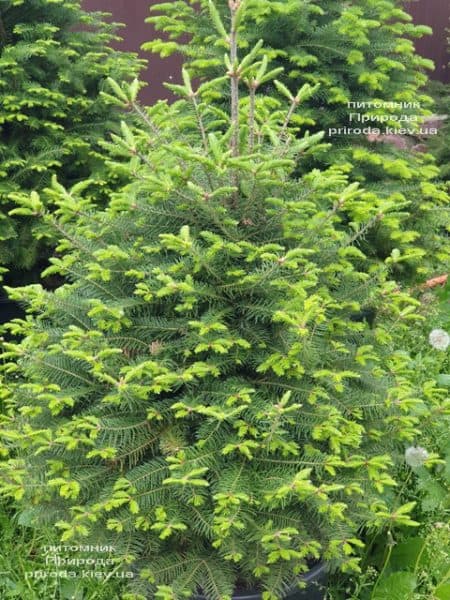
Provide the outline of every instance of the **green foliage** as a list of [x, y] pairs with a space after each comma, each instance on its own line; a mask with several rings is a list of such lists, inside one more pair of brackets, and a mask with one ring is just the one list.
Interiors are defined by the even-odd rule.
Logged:
[[[427, 290], [420, 295], [422, 305], [421, 312], [424, 318], [422, 326], [416, 327], [414, 334], [408, 342], [408, 349], [413, 362], [417, 382], [429, 396], [438, 395], [444, 402], [449, 403], [450, 345], [441, 349], [433, 347], [429, 340], [432, 331], [450, 332], [449, 294], [450, 287], [448, 283], [432, 291]], [[446, 514], [450, 507], [450, 444], [448, 436], [450, 420], [442, 414], [442, 419], [431, 429], [425, 428], [422, 436], [417, 439], [417, 445], [440, 455], [444, 461], [431, 471], [422, 467], [414, 469], [414, 475], [411, 482], [409, 493], [414, 493], [414, 498], [417, 502], [421, 521], [426, 522], [433, 520], [446, 520]]]
[[[62, 274], [68, 282], [52, 293], [37, 285], [8, 290], [12, 298], [29, 304], [29, 316], [7, 326], [19, 341], [4, 343], [2, 393], [9, 408], [2, 420], [1, 492], [26, 507], [35, 524], [52, 523], [61, 531], [62, 542], [111, 544], [119, 560], [141, 574], [129, 591], [163, 600], [181, 600], [201, 589], [209, 600], [229, 600], [237, 581], [263, 590], [263, 600], [278, 600], [312, 562], [323, 559], [335, 570], [358, 572], [364, 530], [375, 533], [417, 527], [414, 499], [399, 503], [395, 492], [404, 464], [404, 450], [449, 411], [436, 386], [419, 386], [412, 360], [402, 345], [411, 327], [422, 322], [421, 303], [394, 281], [395, 264], [411, 251], [408, 240], [399, 235], [397, 253], [380, 262], [366, 255], [362, 239], [382, 221], [398, 229], [398, 208], [389, 200], [369, 203], [365, 192], [337, 166], [296, 175], [320, 143], [321, 135], [300, 135], [294, 121], [300, 98], [312, 92], [303, 86], [285, 99], [261, 94], [239, 98], [240, 79], [250, 72], [263, 79], [269, 71], [268, 60], [258, 59], [259, 46], [244, 55], [238, 51], [237, 24], [245, 22], [244, 3], [231, 4], [230, 48], [225, 60], [227, 76], [205, 82], [194, 92], [188, 72], [177, 90], [184, 98], [171, 106], [161, 103], [146, 111], [135, 106], [143, 127], [135, 132], [125, 125], [109, 146], [108, 167], [130, 181], [112, 195], [108, 207], [99, 211], [82, 185], [68, 190], [55, 181], [51, 195], [55, 209], [49, 212], [36, 194], [20, 199], [23, 210], [37, 210], [62, 238], [46, 274]], [[111, 84], [117, 104], [129, 105], [134, 87]], [[232, 89], [230, 110], [224, 111], [221, 90], [228, 76]], [[378, 314], [373, 325], [354, 316], [374, 305]], [[431, 451], [424, 465], [432, 470], [440, 459]]]
[[[432, 82], [431, 93], [435, 100], [435, 109], [437, 114], [448, 116], [446, 122], [439, 132], [438, 136], [432, 140], [431, 148], [436, 157], [441, 169], [441, 175], [444, 180], [450, 181], [450, 146], [448, 142], [450, 135], [450, 124], [449, 120], [450, 110], [450, 85], [436, 82]], [[448, 65], [450, 66], [450, 36], [447, 40], [448, 44], [447, 51], [449, 61]], [[450, 28], [446, 31], [450, 34]]]
[[[424, 426], [415, 441], [425, 455], [432, 452], [441, 457], [431, 469], [419, 465], [401, 470], [399, 474], [401, 485], [398, 502], [416, 501], [413, 513], [415, 519], [422, 524], [417, 536], [388, 533], [369, 540], [362, 563], [362, 573], [358, 576], [337, 577], [330, 585], [329, 600], [380, 600], [386, 598], [397, 598], [401, 600], [411, 600], [448, 599], [450, 590], [450, 530], [448, 525], [450, 508], [450, 447], [448, 435], [450, 420], [447, 414], [441, 413], [441, 418], [430, 427]], [[440, 396], [443, 402], [448, 404], [448, 375], [450, 371], [450, 354], [447, 348], [437, 349], [426, 341], [433, 330], [450, 331], [449, 293], [450, 285], [420, 292], [421, 307], [419, 311], [424, 317], [422, 325], [417, 324], [405, 340], [413, 363], [417, 385], [421, 387], [427, 396]]]
[[[417, 92], [427, 82], [423, 70], [431, 66], [431, 62], [414, 53], [414, 46], [411, 40], [431, 33], [429, 28], [412, 24], [412, 18], [397, 0], [361, 0], [348, 4], [333, 0], [320, 3], [292, 0], [249, 0], [246, 9], [246, 19], [254, 24], [241, 33], [241, 47], [252, 47], [259, 38], [265, 41], [264, 47], [271, 61], [285, 69], [284, 82], [293, 92], [302, 83], [321, 84], [319, 89], [297, 119], [311, 125], [318, 121], [321, 128], [336, 127], [348, 123], [348, 101], [424, 102], [425, 106], [430, 104], [430, 98]], [[208, 0], [179, 0], [154, 5], [151, 10], [163, 14], [147, 19], [159, 29], [169, 34], [169, 39], [152, 40], [144, 45], [144, 49], [169, 54], [180, 51], [186, 56], [190, 68], [197, 73], [207, 73], [221, 66], [226, 37], [211, 30], [209, 14], [213, 4], [225, 23], [229, 20], [226, 0], [218, 0], [214, 4]]]
[[[428, 27], [413, 25], [400, 0], [359, 0], [350, 3], [334, 0], [319, 2], [292, 0], [248, 0], [245, 18], [241, 22], [240, 44], [243, 50], [254, 46], [259, 39], [264, 40], [264, 52], [274, 68], [285, 68], [278, 76], [287, 94], [293, 94], [304, 85], [313, 86], [314, 92], [301, 100], [302, 111], [292, 118], [302, 136], [306, 130], [325, 131], [325, 141], [332, 145], [318, 145], [300, 167], [303, 173], [318, 165], [339, 166], [351, 180], [364, 184], [367, 202], [375, 204], [388, 200], [397, 207], [395, 231], [384, 220], [367, 233], [364, 251], [381, 260], [396, 252], [399, 245], [408, 250], [400, 260], [395, 260], [396, 278], [401, 281], [423, 280], [426, 273], [434, 273], [440, 261], [449, 260], [447, 194], [438, 182], [439, 170], [431, 154], [402, 149], [382, 137], [376, 141], [368, 135], [347, 135], [336, 133], [338, 128], [379, 128], [382, 132], [386, 126], [418, 130], [423, 115], [430, 114], [431, 98], [422, 92], [427, 80], [424, 72], [431, 62], [415, 54], [413, 40], [431, 32]], [[150, 41], [143, 48], [165, 55], [180, 51], [184, 57], [190, 74], [202, 78], [217, 74], [227, 43], [222, 33], [211, 27], [209, 21], [210, 1], [179, 0], [151, 6], [159, 14], [148, 19], [157, 29], [165, 32], [169, 38]], [[260, 86], [269, 96], [277, 91], [272, 82], [255, 77], [255, 73], [246, 71], [242, 78], [250, 98]], [[216, 11], [224, 23], [228, 23], [227, 0], [216, 0]], [[368, 121], [349, 120], [352, 113], [359, 113]], [[357, 103], [369, 103], [365, 108], [357, 108]], [[387, 122], [373, 120], [387, 117]]]
[[450, 112], [450, 85], [437, 82], [433, 82], [432, 88], [432, 93], [435, 100], [435, 112], [439, 115], [447, 115], [447, 118], [443, 126], [439, 129], [439, 133], [431, 138], [430, 143], [430, 148], [435, 156], [440, 169], [441, 177], [448, 182], [450, 181], [450, 146], [449, 142], [450, 136], [450, 122], [449, 118]]
[[[106, 600], [112, 598], [122, 598], [117, 581], [109, 580], [106, 587], [96, 579], [82, 578], [74, 579], [56, 578], [48, 576], [49, 565], [46, 559], [49, 555], [46, 549], [55, 545], [55, 534], [51, 535], [48, 530], [43, 531], [27, 527], [23, 524], [24, 518], [18, 520], [12, 513], [13, 507], [0, 506], [0, 527], [2, 533], [0, 543], [0, 571], [2, 575], [0, 581], [0, 593], [2, 600], [21, 600], [25, 598], [32, 600], [54, 599], [63, 600]], [[48, 577], [32, 577], [30, 574], [42, 570]]]
[[57, 173], [61, 181], [68, 186], [91, 177], [90, 194], [102, 200], [114, 184], [105, 171], [101, 158], [99, 143], [110, 131], [116, 130], [123, 117], [121, 109], [112, 107], [100, 94], [106, 77], [111, 76], [120, 81], [137, 75], [140, 64], [134, 55], [113, 50], [108, 46], [115, 38], [114, 27], [102, 21], [102, 14], [82, 11], [79, 0], [1, 0], [0, 5], [0, 194], [0, 265], [9, 266], [15, 269], [30, 269], [45, 253], [38, 221], [25, 216], [7, 216], [16, 200], [32, 190], [41, 191], [49, 184], [52, 174]]
[[384, 538], [385, 546], [380, 545], [378, 553], [374, 553], [368, 558], [368, 562], [364, 571], [351, 592], [349, 586], [344, 590], [332, 585], [328, 595], [331, 600], [384, 600], [388, 598], [398, 600], [448, 600], [450, 596], [450, 557], [449, 553], [450, 539], [450, 530], [448, 523], [434, 522], [427, 527], [423, 529], [420, 536], [405, 536], [397, 542]]

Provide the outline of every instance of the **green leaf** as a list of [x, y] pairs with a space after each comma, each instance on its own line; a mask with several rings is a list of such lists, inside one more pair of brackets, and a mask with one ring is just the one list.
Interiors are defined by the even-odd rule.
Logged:
[[381, 579], [373, 593], [370, 600], [410, 600], [411, 596], [414, 592], [416, 587], [416, 576], [412, 573], [399, 571]]
[[417, 560], [423, 549], [426, 543], [425, 539], [418, 537], [413, 537], [397, 544], [393, 549], [390, 560], [390, 565], [393, 571], [400, 571], [408, 569], [412, 569], [416, 566]]
[[450, 600], [450, 583], [446, 583], [439, 585], [434, 591], [434, 597], [439, 600]]
[[69, 580], [61, 583], [59, 590], [60, 600], [83, 600], [84, 592], [81, 585], [79, 581], [73, 580]]

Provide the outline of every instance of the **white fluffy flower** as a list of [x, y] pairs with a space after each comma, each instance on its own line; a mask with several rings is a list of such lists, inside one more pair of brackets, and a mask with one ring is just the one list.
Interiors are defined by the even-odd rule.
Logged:
[[446, 350], [450, 344], [450, 336], [445, 330], [441, 329], [435, 329], [430, 332], [429, 338], [429, 342], [432, 347], [438, 350]]
[[417, 446], [417, 447], [411, 446], [413, 447], [408, 447], [405, 451], [405, 461], [409, 466], [414, 467], [419, 467], [423, 466], [427, 459], [428, 459], [429, 455], [428, 451], [422, 447]]

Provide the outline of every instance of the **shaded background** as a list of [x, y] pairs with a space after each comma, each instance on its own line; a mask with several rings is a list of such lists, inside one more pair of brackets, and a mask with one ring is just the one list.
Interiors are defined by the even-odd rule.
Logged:
[[450, 68], [448, 64], [450, 60], [450, 56], [448, 52], [450, 32], [445, 30], [450, 29], [450, 0], [420, 0], [417, 2], [406, 2], [408, 12], [412, 15], [415, 23], [427, 25], [433, 28], [433, 35], [425, 37], [415, 42], [418, 53], [433, 60], [435, 64], [435, 70], [431, 77], [446, 83], [450, 83]]
[[[144, 23], [145, 18], [149, 16], [149, 7], [161, 0], [84, 0], [83, 5], [88, 10], [97, 10], [112, 13], [114, 22], [125, 23], [125, 27], [120, 29], [119, 33], [124, 39], [116, 47], [130, 51], [137, 52], [149, 62], [147, 69], [143, 74], [143, 79], [150, 83], [141, 93], [141, 98], [144, 103], [149, 104], [159, 99], [165, 98], [170, 95], [167, 89], [162, 86], [164, 81], [178, 81], [181, 61], [179, 57], [171, 57], [164, 59], [140, 50], [140, 46], [145, 42], [155, 37], [160, 37], [161, 33], [155, 32], [152, 25]], [[406, 2], [407, 8], [416, 23], [429, 25], [433, 28], [434, 34], [416, 41], [416, 47], [419, 53], [434, 61], [436, 68], [431, 77], [450, 84], [450, 69], [447, 64], [450, 58], [447, 52], [448, 44], [447, 39], [450, 35], [446, 30], [450, 25], [450, 0], [419, 0]]]
[[148, 82], [148, 86], [141, 91], [140, 98], [144, 104], [151, 104], [157, 100], [169, 97], [170, 93], [163, 85], [163, 81], [178, 81], [181, 68], [181, 57], [174, 56], [163, 59], [156, 55], [139, 50], [142, 44], [156, 37], [162, 37], [162, 32], [155, 32], [153, 26], [144, 22], [150, 15], [149, 7], [161, 2], [161, 0], [83, 0], [82, 4], [86, 10], [112, 13], [112, 20], [126, 25], [119, 29], [118, 33], [124, 40], [115, 46], [120, 49], [139, 53], [140, 57], [145, 58], [148, 62], [147, 68], [142, 74], [142, 79]]

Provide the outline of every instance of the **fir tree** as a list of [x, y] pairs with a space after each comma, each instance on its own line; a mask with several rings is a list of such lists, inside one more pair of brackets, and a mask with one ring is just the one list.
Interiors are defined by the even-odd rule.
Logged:
[[[382, 135], [365, 135], [364, 129], [419, 129], [422, 116], [430, 114], [431, 98], [422, 91], [428, 81], [424, 71], [433, 63], [415, 54], [413, 40], [431, 31], [427, 27], [414, 25], [400, 0], [357, 0], [351, 3], [334, 0], [319, 2], [292, 0], [248, 0], [249, 26], [241, 37], [241, 48], [252, 47], [260, 39], [264, 39], [264, 48], [274, 67], [284, 67], [284, 73], [279, 76], [283, 84], [292, 92], [308, 82], [316, 92], [303, 102], [301, 115], [297, 115], [295, 121], [302, 131], [324, 131], [331, 145], [318, 147], [309, 162], [303, 162], [304, 171], [318, 165], [337, 165], [349, 175], [351, 181], [363, 182], [369, 203], [388, 198], [399, 208], [396, 217], [401, 223], [402, 246], [408, 240], [408, 252], [396, 264], [396, 278], [405, 283], [435, 273], [440, 260], [448, 256], [448, 194], [437, 185], [439, 170], [431, 155], [399, 148]], [[192, 76], [209, 77], [217, 72], [224, 50], [224, 43], [209, 26], [210, 0], [180, 0], [152, 6], [152, 10], [162, 13], [147, 19], [170, 37], [151, 41], [143, 48], [166, 55], [179, 51], [185, 58], [187, 67]], [[397, 227], [391, 229], [387, 219], [371, 230], [363, 249], [377, 260], [398, 256], [399, 234]], [[227, 23], [227, 0], [219, 0], [215, 3], [223, 19]], [[275, 89], [270, 81], [263, 84], [266, 93], [273, 94]], [[343, 128], [359, 130], [359, 134], [338, 134]]]
[[437, 163], [440, 169], [440, 175], [442, 179], [448, 183], [450, 180], [450, 147], [449, 143], [450, 135], [450, 124], [449, 120], [450, 110], [450, 85], [446, 84], [441, 84], [435, 81], [432, 89], [436, 100], [436, 113], [443, 116], [447, 115], [445, 122], [439, 129], [438, 133], [429, 139], [429, 144], [430, 150], [436, 158]]
[[100, 91], [106, 77], [111, 76], [118, 80], [135, 77], [139, 69], [139, 62], [134, 55], [112, 50], [109, 45], [116, 38], [113, 25], [105, 24], [100, 13], [87, 13], [81, 9], [79, 0], [1, 0], [0, 5], [0, 239], [0, 266], [8, 266], [14, 270], [29, 269], [45, 254], [42, 241], [38, 241], [39, 223], [33, 228], [30, 218], [8, 215], [18, 195], [35, 190], [42, 190], [49, 184], [52, 174], [57, 173], [61, 182], [70, 185], [90, 177], [92, 194], [100, 198], [107, 192], [112, 182], [107, 180], [99, 152], [99, 142], [108, 132], [116, 130], [123, 116], [122, 110], [114, 109], [101, 98]]
[[[428, 381], [426, 394], [414, 385], [414, 372], [400, 340], [419, 317], [416, 300], [391, 280], [392, 260], [374, 265], [358, 246], [360, 239], [396, 208], [368, 203], [363, 190], [336, 167], [295, 177], [298, 161], [307, 160], [322, 136], [298, 135], [294, 114], [313, 91], [307, 83], [294, 94], [275, 82], [284, 97], [239, 96], [246, 77], [259, 84], [271, 77], [267, 58], [258, 59], [260, 46], [239, 52], [239, 32], [246, 24], [245, 3], [230, 2], [230, 32], [212, 7], [213, 22], [227, 47], [227, 75], [203, 83], [195, 90], [186, 70], [183, 85], [171, 88], [185, 98], [171, 106], [161, 103], [145, 112], [136, 102], [136, 87], [111, 83], [114, 103], [131, 106], [143, 122], [141, 132], [133, 134], [125, 123], [110, 145], [109, 167], [128, 174], [131, 182], [112, 196], [109, 206], [100, 212], [79, 186], [68, 191], [56, 181], [52, 184], [56, 211], [50, 214], [36, 193], [20, 200], [24, 213], [38, 214], [59, 232], [61, 243], [48, 271], [72, 280], [52, 293], [37, 285], [10, 290], [13, 297], [29, 304], [29, 316], [8, 325], [23, 340], [5, 345], [2, 394], [9, 397], [10, 417], [3, 417], [2, 452], [11, 457], [1, 465], [1, 491], [21, 502], [35, 522], [57, 524], [64, 542], [108, 544], [141, 575], [131, 584], [134, 591], [159, 600], [180, 600], [201, 590], [209, 600], [229, 600], [237, 580], [263, 590], [263, 600], [279, 600], [311, 562], [324, 558], [332, 569], [357, 570], [362, 531], [412, 525], [413, 503], [399, 506], [393, 492], [406, 447], [420, 437], [420, 428], [443, 418], [442, 400]], [[373, 327], [350, 317], [367, 304], [380, 308]], [[229, 80], [231, 109], [222, 110], [221, 89]]]

